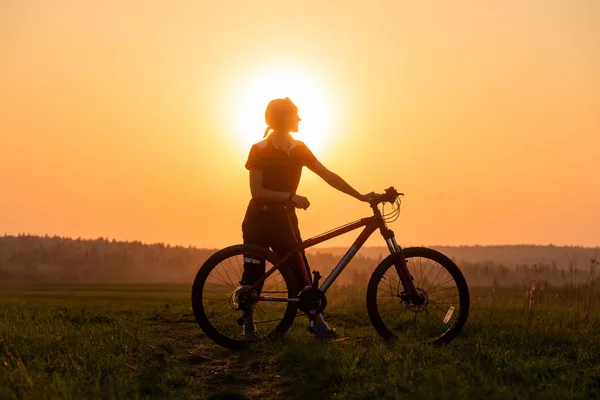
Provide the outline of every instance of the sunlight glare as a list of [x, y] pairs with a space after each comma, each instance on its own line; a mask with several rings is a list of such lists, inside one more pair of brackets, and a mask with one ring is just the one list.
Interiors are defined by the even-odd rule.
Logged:
[[288, 97], [297, 105], [301, 120], [298, 133], [292, 133], [295, 138], [304, 142], [317, 155], [321, 154], [330, 138], [333, 118], [330, 100], [326, 95], [326, 87], [311, 74], [296, 68], [282, 67], [270, 67], [250, 75], [244, 81], [244, 85], [238, 88], [238, 100], [233, 121], [235, 125], [235, 133], [246, 150], [253, 144], [261, 140], [266, 126], [264, 114], [267, 105], [272, 99]]

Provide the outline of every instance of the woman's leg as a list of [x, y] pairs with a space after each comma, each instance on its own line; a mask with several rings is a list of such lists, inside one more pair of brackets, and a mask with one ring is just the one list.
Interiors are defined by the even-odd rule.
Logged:
[[[295, 214], [281, 208], [273, 219], [272, 227], [273, 233], [270, 244], [273, 250], [278, 256], [282, 257], [295, 249], [301, 240], [300, 233], [298, 227], [298, 221]], [[304, 251], [291, 256], [289, 264], [294, 274], [297, 284], [298, 289], [300, 290], [311, 283], [309, 272], [309, 268]]]
[[[278, 219], [278, 230], [279, 234], [276, 241], [271, 243], [275, 253], [282, 256], [295, 249], [297, 245], [301, 240], [297, 216], [293, 213], [287, 212]], [[294, 272], [298, 285], [299, 290], [311, 284], [309, 265], [304, 250], [295, 255], [289, 263]], [[315, 315], [308, 329], [320, 338], [330, 338], [336, 336], [335, 330], [330, 329], [320, 313]]]
[[[242, 225], [243, 243], [256, 245], [269, 249], [268, 231], [265, 229], [270, 225], [261, 211], [248, 209]], [[255, 258], [250, 255], [244, 255], [242, 276], [240, 282], [241, 285], [251, 285], [264, 275], [266, 271], [265, 260]], [[262, 289], [262, 285], [259, 286], [258, 293]]]
[[[242, 225], [243, 240], [244, 244], [252, 244], [269, 249], [269, 244], [268, 237], [266, 229], [269, 225], [265, 217], [265, 213], [253, 208], [249, 206]], [[239, 282], [241, 286], [252, 285], [266, 273], [266, 265], [265, 260], [261, 259], [245, 254], [243, 261], [243, 270], [241, 278]], [[242, 327], [243, 336], [245, 340], [250, 341], [257, 339], [257, 328], [254, 322], [253, 313], [253, 307], [244, 310], [244, 323]], [[263, 284], [260, 284], [257, 288], [256, 293], [260, 294]], [[243, 290], [239, 286], [237, 290]]]

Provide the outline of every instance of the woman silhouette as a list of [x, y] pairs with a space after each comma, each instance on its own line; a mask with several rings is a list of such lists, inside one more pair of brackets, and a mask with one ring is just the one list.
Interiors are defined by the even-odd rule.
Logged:
[[[298, 114], [298, 109], [289, 98], [272, 100], [266, 108], [265, 119], [268, 126], [264, 135], [265, 139], [252, 146], [246, 164], [250, 177], [251, 197], [242, 226], [244, 244], [253, 244], [272, 249], [277, 255], [282, 256], [293, 250], [301, 238], [295, 208], [307, 209], [310, 204], [307, 198], [295, 193], [300, 181], [302, 168], [306, 166], [334, 188], [366, 203], [374, 197], [376, 193], [361, 194], [341, 178], [321, 164], [305, 144], [293, 138], [289, 132], [298, 132], [298, 124], [301, 120]], [[265, 262], [258, 263], [253, 260], [245, 260], [244, 269], [240, 283], [244, 287], [257, 281], [265, 272]], [[309, 284], [308, 265], [303, 251], [300, 259], [289, 261], [300, 289]], [[335, 330], [328, 327], [321, 314], [317, 314], [308, 329], [319, 338], [330, 338], [336, 335]], [[251, 309], [244, 317], [243, 331], [245, 340], [252, 340], [256, 338], [256, 328]]]

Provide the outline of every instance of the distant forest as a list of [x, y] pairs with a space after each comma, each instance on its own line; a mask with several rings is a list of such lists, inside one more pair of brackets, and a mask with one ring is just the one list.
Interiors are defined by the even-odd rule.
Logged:
[[[5, 235], [0, 238], [0, 281], [107, 283], [151, 283], [187, 283], [191, 284], [199, 267], [217, 249], [207, 249], [166, 245], [161, 243], [145, 244], [138, 241], [126, 242], [100, 238], [93, 240], [45, 236], [21, 235], [15, 236]], [[487, 246], [441, 247], [432, 246], [456, 261], [472, 286], [524, 287], [536, 280], [554, 286], [571, 285], [598, 280], [598, 250], [593, 248], [545, 246]], [[366, 248], [361, 251], [337, 280], [335, 285], [356, 285], [365, 287], [373, 270], [386, 254], [382, 248]], [[307, 255], [310, 266], [325, 275], [337, 264], [342, 252], [341, 248], [310, 250]]]

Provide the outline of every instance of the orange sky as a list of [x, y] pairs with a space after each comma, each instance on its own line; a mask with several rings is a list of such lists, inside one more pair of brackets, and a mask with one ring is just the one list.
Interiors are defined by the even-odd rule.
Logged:
[[[331, 132], [325, 147], [314, 151], [323, 163], [364, 193], [393, 185], [406, 194], [400, 219], [392, 225], [401, 244], [450, 245], [514, 243], [600, 245], [600, 1], [516, 0], [437, 2], [435, 8], [415, 1], [360, 2], [338, 1], [228, 1], [133, 2], [28, 1], [0, 2], [0, 234], [30, 233], [92, 238], [101, 236], [125, 240], [217, 247], [241, 241], [241, 223], [249, 195], [245, 162], [249, 143], [262, 138], [262, 128], [240, 133], [240, 104], [257, 73], [267, 80], [269, 68], [307, 71], [329, 102]], [[311, 209], [299, 212], [302, 232], [306, 238], [369, 214], [368, 207], [330, 188], [307, 170], [298, 192], [312, 200]], [[354, 236], [348, 235], [329, 244], [346, 245]], [[383, 244], [378, 236], [369, 245]]]

